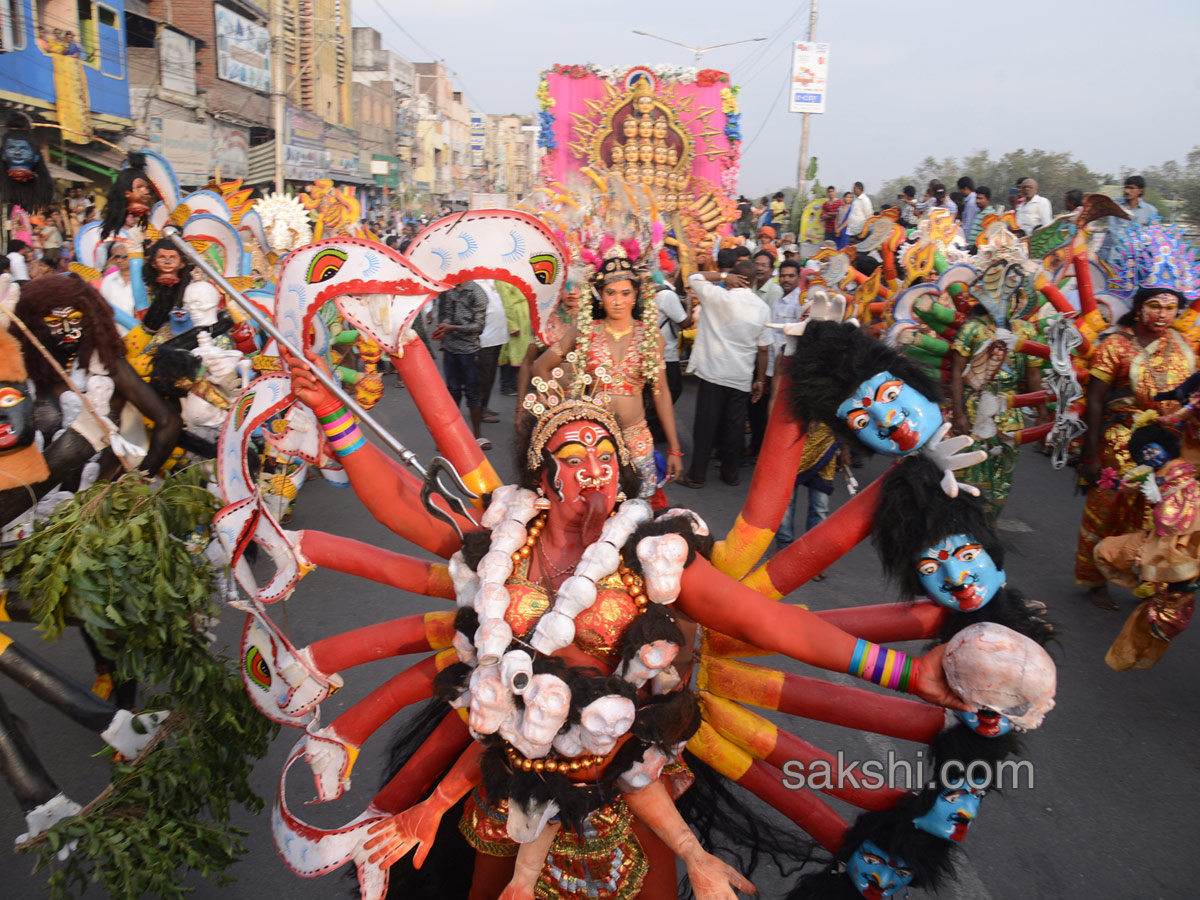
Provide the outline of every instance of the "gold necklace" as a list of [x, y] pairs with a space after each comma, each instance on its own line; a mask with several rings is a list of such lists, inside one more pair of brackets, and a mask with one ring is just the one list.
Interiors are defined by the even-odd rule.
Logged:
[[619, 340], [632, 332], [634, 327], [631, 323], [630, 327], [622, 331], [616, 331], [612, 329], [606, 324], [604, 325], [605, 330], [612, 338]]

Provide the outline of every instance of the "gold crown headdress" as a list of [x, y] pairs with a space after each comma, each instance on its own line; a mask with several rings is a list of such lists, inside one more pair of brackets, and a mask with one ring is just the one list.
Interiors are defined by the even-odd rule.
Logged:
[[601, 424], [612, 435], [617, 447], [621, 465], [629, 465], [631, 459], [615, 416], [608, 409], [608, 387], [613, 380], [604, 367], [598, 367], [592, 374], [585, 370], [585, 361], [573, 350], [565, 359], [576, 371], [570, 387], [565, 389], [562, 382], [567, 375], [561, 366], [552, 370], [550, 382], [536, 376], [532, 380], [535, 391], [526, 394], [522, 406], [536, 417], [537, 421], [532, 432], [526, 460], [531, 469], [538, 470], [543, 462], [545, 445], [558, 428], [571, 421], [588, 420]]

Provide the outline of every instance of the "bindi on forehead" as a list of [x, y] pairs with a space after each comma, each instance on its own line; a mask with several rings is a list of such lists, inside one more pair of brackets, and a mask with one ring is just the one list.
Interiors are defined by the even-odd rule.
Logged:
[[611, 436], [607, 430], [593, 423], [585, 423], [563, 428], [558, 431], [551, 442], [551, 452], [555, 452], [570, 443], [576, 443], [588, 448], [594, 448], [603, 440], [607, 439], [611, 441]]

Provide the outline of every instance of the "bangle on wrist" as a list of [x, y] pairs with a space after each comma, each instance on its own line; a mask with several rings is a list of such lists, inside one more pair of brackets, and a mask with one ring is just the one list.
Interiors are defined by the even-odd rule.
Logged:
[[684, 454], [682, 450], [670, 449], [666, 452], [669, 456], [673, 456], [683, 458], [685, 454]]
[[857, 639], [848, 671], [852, 675], [882, 686], [903, 692], [908, 692], [915, 672], [914, 660], [905, 653], [885, 648], [862, 639]]
[[339, 403], [333, 411], [322, 415], [318, 415], [318, 419], [325, 434], [330, 447], [337, 457], [344, 458], [361, 448], [365, 442], [354, 416]]
[[319, 421], [320, 420], [344, 409], [343, 402], [335, 397], [321, 406], [313, 410]]

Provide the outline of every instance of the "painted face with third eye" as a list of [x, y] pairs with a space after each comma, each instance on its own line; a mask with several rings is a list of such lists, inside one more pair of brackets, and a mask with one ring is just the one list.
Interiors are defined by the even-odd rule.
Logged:
[[600, 424], [586, 420], [567, 423], [558, 429], [547, 444], [549, 465], [543, 477], [546, 494], [571, 507], [599, 491], [605, 496], [609, 509], [615, 504], [619, 478], [619, 462], [617, 444], [612, 435]]
[[972, 535], [958, 534], [948, 537], [924, 550], [917, 563], [919, 580], [931, 599], [946, 607], [965, 612], [977, 610], [986, 605], [1006, 582], [1006, 576], [979, 542]]
[[872, 450], [891, 456], [903, 456], [924, 446], [942, 423], [942, 416], [937, 404], [890, 372], [883, 371], [861, 383], [837, 409], [837, 415], [842, 418], [860, 441]]
[[912, 882], [914, 875], [906, 860], [896, 855], [890, 855], [870, 840], [863, 842], [850, 859], [847, 873], [855, 887], [861, 895], [869, 900], [883, 900], [894, 897]]

